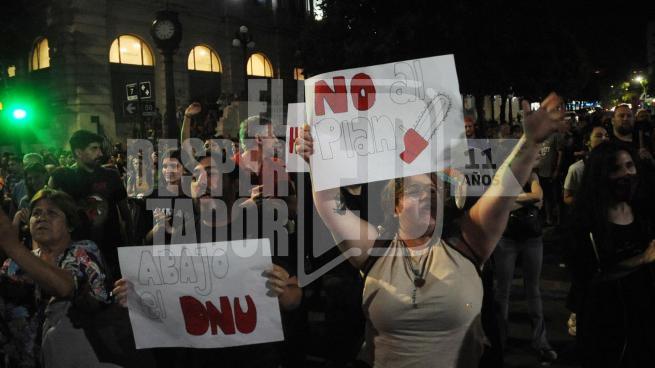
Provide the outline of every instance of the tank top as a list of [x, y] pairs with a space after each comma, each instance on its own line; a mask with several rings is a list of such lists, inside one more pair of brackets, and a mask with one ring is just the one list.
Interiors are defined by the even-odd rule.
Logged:
[[363, 309], [367, 319], [366, 328], [365, 360], [375, 368], [390, 367], [476, 367], [482, 353], [484, 337], [480, 320], [483, 292], [481, 280], [476, 266], [463, 255], [443, 241], [433, 244], [427, 254], [425, 284], [416, 290], [416, 308], [412, 302], [412, 295], [414, 288], [412, 271], [403, 258], [402, 244], [394, 239], [387, 249], [384, 255], [377, 260], [368, 273], [363, 294]]

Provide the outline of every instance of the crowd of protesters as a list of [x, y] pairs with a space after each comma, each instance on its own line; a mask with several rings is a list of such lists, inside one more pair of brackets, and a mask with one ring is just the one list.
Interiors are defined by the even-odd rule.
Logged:
[[[6, 367], [140, 366], [175, 367], [305, 367], [308, 355], [323, 355], [326, 367], [502, 367], [508, 332], [509, 297], [517, 257], [521, 260], [536, 356], [546, 364], [559, 358], [548, 340], [539, 285], [543, 260], [543, 232], [550, 226], [562, 231], [558, 252], [570, 271], [571, 291], [566, 305], [572, 313], [568, 325], [560, 327], [576, 337], [579, 362], [584, 367], [655, 367], [655, 340], [650, 337], [655, 328], [655, 273], [655, 243], [650, 186], [655, 172], [653, 124], [649, 112], [621, 104], [609, 111], [564, 115], [559, 97], [550, 95], [539, 110], [524, 115], [524, 122], [486, 123], [465, 115], [464, 132], [469, 140], [516, 138], [516, 148], [496, 175], [503, 183], [510, 176], [518, 180], [524, 192], [501, 196], [491, 188], [484, 195], [459, 202], [454, 188], [465, 184], [455, 172], [445, 172], [312, 193], [310, 174], [287, 174], [279, 153], [285, 149], [268, 119], [257, 116], [242, 121], [238, 138], [215, 137], [201, 105], [194, 102], [181, 112], [181, 145], [129, 153], [121, 144], [109, 147], [103, 137], [81, 129], [70, 136], [70, 151], [43, 150], [22, 155], [2, 154], [0, 164], [0, 248], [4, 262], [0, 272], [0, 343]], [[284, 342], [215, 349], [135, 349], [125, 306], [131, 284], [121, 277], [117, 246], [171, 244], [186, 240], [177, 204], [191, 200], [197, 242], [227, 241], [235, 237], [233, 227], [246, 221], [230, 210], [222, 217], [214, 198], [227, 206], [256, 211], [261, 226], [245, 227], [243, 237], [256, 238], [270, 236], [261, 225], [270, 204], [282, 200], [288, 210], [285, 239], [272, 238], [274, 265], [261, 279], [280, 303], [285, 338]], [[324, 223], [307, 222], [304, 253], [310, 269], [318, 269], [344, 252], [360, 251], [324, 274], [315, 284], [301, 289], [297, 276], [297, 216], [314, 210]], [[310, 346], [306, 331], [308, 303], [317, 296], [322, 299], [327, 328], [320, 346]], [[292, 147], [307, 160], [313, 152], [313, 138], [306, 128]], [[317, 255], [315, 243], [323, 243], [328, 252]], [[234, 169], [225, 173], [225, 162], [232, 162]], [[214, 218], [199, 215], [205, 211], [217, 214]], [[301, 203], [297, 194], [308, 193]], [[278, 251], [288, 242], [288, 252]], [[199, 145], [187, 138], [201, 138]], [[378, 247], [382, 254], [368, 254]], [[241, 190], [247, 180], [247, 194]]]

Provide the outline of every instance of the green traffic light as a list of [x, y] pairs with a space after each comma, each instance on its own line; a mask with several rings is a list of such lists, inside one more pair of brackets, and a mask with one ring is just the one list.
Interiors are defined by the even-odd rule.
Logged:
[[19, 108], [17, 108], [13, 110], [12, 115], [14, 119], [19, 120], [24, 120], [27, 116], [27, 112], [25, 109]]

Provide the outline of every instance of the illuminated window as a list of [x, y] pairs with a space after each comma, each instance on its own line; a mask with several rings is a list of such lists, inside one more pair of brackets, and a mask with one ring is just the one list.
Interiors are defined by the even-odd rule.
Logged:
[[37, 70], [47, 68], [50, 66], [49, 47], [47, 38], [42, 38], [36, 42], [31, 55], [30, 70]]
[[114, 63], [149, 66], [153, 66], [153, 55], [151, 49], [144, 41], [137, 37], [130, 35], [121, 35], [113, 41], [110, 48], [109, 57], [110, 63]]
[[16, 69], [15, 65], [10, 65], [7, 70], [7, 74], [9, 78], [15, 77], [16, 73]]
[[260, 53], [254, 53], [249, 57], [247, 64], [247, 75], [251, 76], [268, 77], [273, 78], [273, 70], [272, 65], [270, 61], [264, 54]]
[[296, 67], [293, 72], [295, 81], [296, 80], [305, 80], [304, 71], [304, 69], [302, 68]]
[[213, 50], [206, 46], [200, 45], [194, 47], [189, 54], [188, 61], [188, 69], [190, 70], [210, 72], [222, 72], [222, 68], [220, 60], [217, 54]]

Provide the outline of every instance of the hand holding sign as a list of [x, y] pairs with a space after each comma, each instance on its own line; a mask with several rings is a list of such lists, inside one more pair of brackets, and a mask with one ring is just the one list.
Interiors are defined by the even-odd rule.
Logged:
[[127, 304], [128, 294], [134, 293], [134, 284], [127, 279], [121, 278], [114, 283], [114, 289], [112, 290], [112, 294], [118, 304], [119, 303], [122, 307], [127, 308]]
[[301, 131], [299, 135], [295, 141], [295, 149], [296, 153], [300, 155], [305, 161], [309, 163], [309, 157], [314, 153], [313, 146], [313, 138], [311, 134], [311, 130], [309, 124], [304, 124]]
[[264, 272], [264, 276], [268, 278], [266, 285], [269, 290], [268, 295], [277, 297], [285, 293], [287, 289], [289, 280], [289, 273], [282, 267], [274, 264], [272, 269]]

